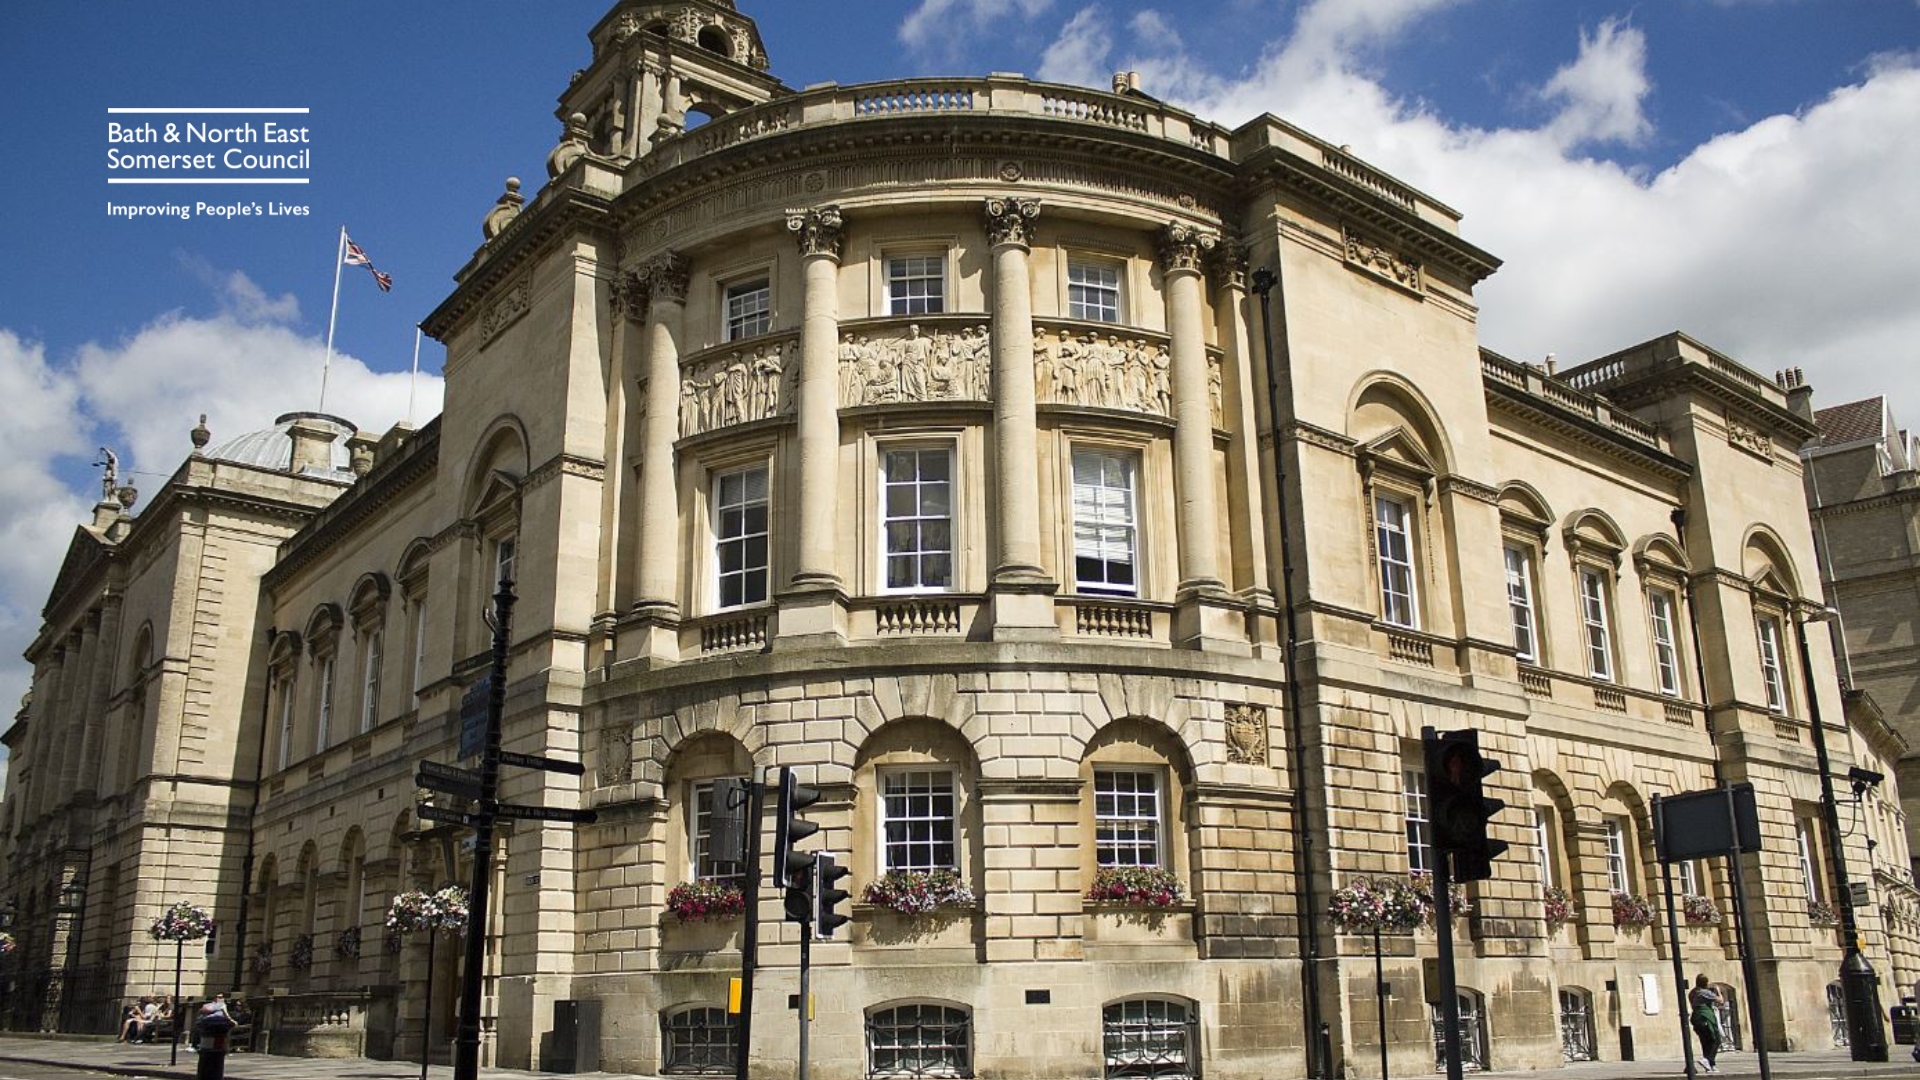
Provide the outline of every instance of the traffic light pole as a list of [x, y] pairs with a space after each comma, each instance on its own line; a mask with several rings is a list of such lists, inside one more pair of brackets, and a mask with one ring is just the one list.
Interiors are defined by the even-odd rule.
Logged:
[[742, 962], [740, 1010], [738, 1015], [735, 1072], [735, 1080], [748, 1080], [759, 925], [759, 909], [761, 845], [765, 783], [763, 774], [748, 783], [746, 846], [743, 883], [744, 915], [741, 950]]
[[1442, 1013], [1445, 1067], [1447, 1080], [1464, 1080], [1460, 1040], [1460, 1020], [1452, 929], [1451, 870], [1452, 856], [1435, 848], [1435, 869], [1433, 877], [1433, 889]]
[[802, 924], [800, 937], [798, 1010], [799, 1018], [797, 1075], [796, 1080], [807, 1080], [809, 1065], [809, 1045], [811, 1002], [810, 991], [812, 926]]

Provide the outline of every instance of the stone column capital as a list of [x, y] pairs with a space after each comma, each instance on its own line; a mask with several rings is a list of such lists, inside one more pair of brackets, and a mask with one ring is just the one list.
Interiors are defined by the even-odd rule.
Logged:
[[839, 261], [843, 255], [845, 242], [845, 222], [841, 209], [835, 204], [812, 209], [787, 211], [786, 223], [788, 231], [794, 235], [802, 257], [823, 256]]
[[649, 309], [649, 297], [647, 288], [637, 271], [629, 271], [614, 278], [611, 284], [609, 296], [610, 312], [617, 317], [623, 316], [634, 323], [644, 323]]
[[1246, 292], [1249, 281], [1249, 258], [1245, 247], [1236, 240], [1222, 238], [1213, 249], [1209, 261], [1209, 268], [1217, 287]]
[[691, 274], [691, 260], [684, 255], [669, 250], [644, 261], [631, 274], [643, 292], [647, 303], [667, 303], [684, 304], [690, 284]]
[[1025, 248], [1030, 246], [1034, 223], [1042, 210], [1039, 199], [994, 197], [986, 200], [984, 211], [986, 228], [992, 246], [1015, 245]]
[[1178, 221], [1170, 221], [1159, 233], [1159, 252], [1163, 270], [1167, 273], [1184, 272], [1201, 273], [1203, 262], [1219, 246], [1221, 239], [1217, 233]]

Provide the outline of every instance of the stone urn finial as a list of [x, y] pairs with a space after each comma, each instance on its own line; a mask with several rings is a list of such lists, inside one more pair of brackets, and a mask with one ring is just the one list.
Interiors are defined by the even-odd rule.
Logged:
[[569, 116], [564, 128], [562, 139], [547, 158], [547, 169], [550, 179], [556, 179], [588, 152], [590, 134], [584, 113], [575, 112]]
[[483, 236], [489, 242], [500, 235], [517, 216], [524, 202], [524, 197], [520, 194], [521, 182], [517, 177], [508, 177], [505, 182], [505, 190], [483, 221]]
[[118, 501], [123, 510], [130, 511], [137, 501], [138, 497], [137, 489], [129, 484], [118, 488], [115, 494]]
[[207, 414], [200, 414], [197, 425], [191, 430], [190, 439], [196, 455], [200, 454], [210, 441], [211, 433], [207, 425]]

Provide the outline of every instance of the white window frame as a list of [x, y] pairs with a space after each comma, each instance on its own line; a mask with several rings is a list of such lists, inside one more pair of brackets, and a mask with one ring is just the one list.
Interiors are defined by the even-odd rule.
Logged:
[[1762, 676], [1768, 710], [1778, 716], [1789, 713], [1790, 699], [1787, 690], [1784, 659], [1782, 652], [1782, 622], [1776, 615], [1762, 613], [1756, 620], [1756, 632]]
[[373, 629], [368, 637], [363, 675], [360, 732], [364, 733], [371, 730], [378, 721], [381, 683], [381, 670], [384, 660], [384, 629]]
[[315, 734], [315, 753], [325, 752], [331, 745], [331, 729], [333, 706], [333, 688], [337, 657], [330, 653], [319, 664], [319, 686], [317, 690], [317, 699]]
[[1606, 865], [1610, 890], [1617, 892], [1631, 893], [1634, 888], [1627, 855], [1627, 822], [1619, 816], [1608, 816], [1606, 820]]
[[1819, 876], [1816, 872], [1811, 822], [1807, 817], [1795, 816], [1797, 853], [1804, 891], [1809, 902], [1822, 899], [1819, 887]]
[[1517, 660], [1536, 664], [1540, 657], [1539, 622], [1533, 584], [1533, 553], [1530, 547], [1508, 541], [1503, 547], [1503, 553], [1510, 617]]
[[1424, 767], [1402, 766], [1403, 818], [1408, 868], [1409, 872], [1433, 873], [1436, 868], [1434, 854], [1429, 797]]
[[1695, 862], [1691, 860], [1675, 863], [1675, 870], [1676, 884], [1682, 896], [1693, 896], [1704, 895], [1700, 887], [1699, 877]]
[[1066, 312], [1068, 318], [1117, 326], [1126, 322], [1125, 263], [1114, 260], [1069, 255], [1067, 260], [1066, 295]]
[[1609, 598], [1609, 582], [1605, 570], [1582, 564], [1577, 571], [1583, 638], [1589, 676], [1595, 680], [1610, 683], [1616, 681]]
[[[1074, 447], [1069, 462], [1072, 514], [1074, 587], [1077, 594], [1134, 597], [1141, 596], [1141, 568], [1139, 533], [1139, 454], [1130, 451], [1101, 447]], [[1125, 565], [1131, 569], [1132, 583], [1118, 584], [1112, 581], [1112, 569], [1122, 563], [1117, 556], [1123, 547], [1125, 551]], [[1107, 466], [1117, 463], [1124, 472], [1124, 489], [1106, 484]], [[1096, 483], [1082, 484], [1081, 464], [1098, 462], [1099, 476]], [[1105, 579], [1095, 579], [1082, 575], [1082, 557], [1099, 564]]]
[[771, 331], [773, 314], [771, 274], [760, 274], [726, 283], [721, 290], [722, 341], [730, 342], [761, 336]]
[[1543, 888], [1555, 887], [1556, 881], [1553, 853], [1551, 847], [1551, 833], [1550, 816], [1552, 812], [1548, 807], [1534, 806], [1534, 829], [1538, 853], [1539, 866]]
[[[895, 594], [949, 591], [954, 588], [958, 545], [956, 532], [957, 452], [953, 445], [902, 444], [880, 446], [877, 482], [879, 495], [878, 588], [883, 593]], [[898, 482], [889, 477], [889, 465], [896, 455], [915, 455], [914, 479]], [[921, 469], [922, 455], [939, 454], [946, 462], [945, 480], [923, 480]], [[894, 558], [910, 559], [916, 570], [912, 584], [894, 585], [890, 577]], [[918, 545], [912, 549], [892, 550], [892, 525], [909, 525]], [[946, 489], [946, 511], [944, 516], [924, 513], [929, 490], [941, 485]], [[896, 489], [910, 489], [915, 513], [897, 516], [892, 513], [891, 498]], [[947, 543], [944, 549], [927, 545], [928, 525], [945, 522]], [[927, 580], [928, 560], [944, 556], [946, 564], [945, 580]]]
[[[1095, 867], [1169, 867], [1166, 839], [1166, 782], [1161, 770], [1150, 767], [1096, 764], [1093, 773]], [[1151, 862], [1138, 861], [1139, 854], [1150, 852]], [[1130, 861], [1122, 861], [1122, 855], [1136, 856]]]
[[409, 697], [413, 699], [416, 707], [423, 688], [422, 684], [426, 654], [427, 611], [425, 593], [414, 599], [413, 625], [414, 649]]
[[1675, 624], [1678, 605], [1676, 594], [1667, 588], [1654, 588], [1648, 591], [1648, 612], [1655, 657], [1656, 681], [1661, 694], [1678, 698], [1683, 692], [1679, 649], [1675, 633]]
[[517, 536], [509, 534], [494, 540], [494, 576], [489, 595], [498, 588], [502, 581], [517, 581]]
[[280, 718], [280, 736], [277, 759], [279, 769], [284, 770], [291, 765], [293, 751], [296, 695], [297, 681], [289, 677], [282, 680]]
[[[902, 317], [945, 314], [946, 310], [948, 255], [946, 251], [908, 250], [885, 253], [883, 257], [883, 309], [889, 316]], [[928, 283], [915, 288], [916, 283]]]
[[[688, 841], [688, 874], [690, 880], [723, 882], [738, 885], [744, 882], [744, 868], [741, 864], [727, 860], [712, 859], [709, 852], [712, 824], [712, 797], [716, 778], [689, 782], [687, 833]], [[722, 867], [733, 867], [732, 873], [720, 872]], [[742, 782], [750, 782], [749, 778], [741, 777]]]
[[[1416, 568], [1416, 514], [1410, 500], [1401, 494], [1376, 491], [1373, 497], [1374, 532], [1381, 622], [1408, 629], [1420, 629], [1419, 592]], [[1396, 539], [1401, 550], [1397, 553], [1391, 550]]]
[[[771, 468], [761, 463], [713, 472], [710, 483], [712, 550], [714, 581], [712, 597], [715, 610], [731, 610], [755, 606], [767, 602], [771, 595]], [[761, 478], [761, 496], [752, 499], [750, 482], [743, 483], [741, 500], [731, 503], [723, 496], [728, 481], [750, 477], [757, 473]], [[726, 549], [733, 544], [741, 545], [743, 553], [739, 570], [726, 570]], [[742, 583], [741, 598], [732, 604], [726, 601], [727, 579], [737, 577]], [[740, 512], [742, 528], [736, 535], [725, 528], [726, 514], [735, 511]], [[748, 555], [756, 538], [762, 543], [762, 558], [757, 564], [749, 564]], [[760, 596], [749, 599], [750, 590], [745, 586], [756, 572], [760, 575]], [[746, 527], [754, 507], [759, 507], [762, 518], [760, 530], [756, 531]]]
[[[962, 798], [955, 769], [932, 762], [884, 768], [877, 775], [879, 802], [876, 863], [880, 873], [907, 871], [957, 870], [961, 858], [959, 820]], [[949, 858], [943, 862], [936, 857], [940, 846], [948, 848]], [[915, 853], [918, 848], [928, 849], [928, 857], [920, 860]], [[939, 813], [943, 782], [946, 812]], [[899, 839], [894, 838], [895, 826], [903, 827]], [[924, 808], [914, 801], [925, 799]]]

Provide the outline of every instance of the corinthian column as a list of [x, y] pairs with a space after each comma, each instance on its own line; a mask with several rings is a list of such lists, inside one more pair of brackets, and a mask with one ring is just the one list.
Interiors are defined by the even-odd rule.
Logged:
[[[1223, 240], [1213, 253], [1210, 269], [1216, 290], [1214, 310], [1217, 340], [1222, 350], [1222, 424], [1229, 432], [1230, 443], [1227, 458], [1231, 566], [1229, 586], [1257, 610], [1270, 610], [1275, 603], [1269, 576], [1269, 536], [1266, 526], [1267, 474], [1263, 469], [1258, 437], [1264, 414], [1265, 389], [1254, 360], [1248, 314], [1248, 262], [1245, 248], [1235, 241]], [[1249, 624], [1256, 652], [1277, 647], [1277, 620], [1264, 614]]]
[[[1159, 242], [1166, 301], [1173, 402], [1176, 515], [1180, 579], [1175, 598], [1181, 609], [1175, 620], [1175, 642], [1210, 649], [1215, 639], [1236, 637], [1218, 603], [1227, 598], [1220, 574], [1218, 507], [1214, 470], [1213, 431], [1204, 322], [1202, 261], [1220, 243], [1217, 235], [1180, 222], [1170, 222], [1161, 232]], [[1244, 625], [1236, 636], [1245, 650]]]
[[642, 648], [648, 656], [669, 648], [667, 632], [678, 620], [677, 587], [680, 558], [677, 535], [679, 522], [674, 447], [678, 432], [681, 344], [691, 262], [684, 256], [668, 251], [642, 264], [635, 274], [648, 304], [643, 336], [644, 368], [647, 380], [640, 438], [640, 499], [638, 523], [636, 611], [659, 636]]
[[985, 224], [992, 251], [993, 285], [991, 318], [995, 467], [995, 568], [992, 573], [993, 635], [997, 640], [1057, 636], [1050, 596], [1058, 587], [1040, 565], [1036, 414], [1031, 285], [1029, 259], [1032, 229], [1041, 209], [1037, 199], [991, 198], [985, 204]]
[[789, 212], [786, 225], [798, 243], [803, 273], [802, 334], [796, 410], [799, 481], [797, 504], [798, 559], [789, 590], [780, 596], [780, 618], [775, 649], [843, 642], [846, 634], [841, 585], [834, 554], [839, 515], [838, 478], [840, 440], [838, 388], [838, 275], [845, 239], [843, 214], [836, 205]]

